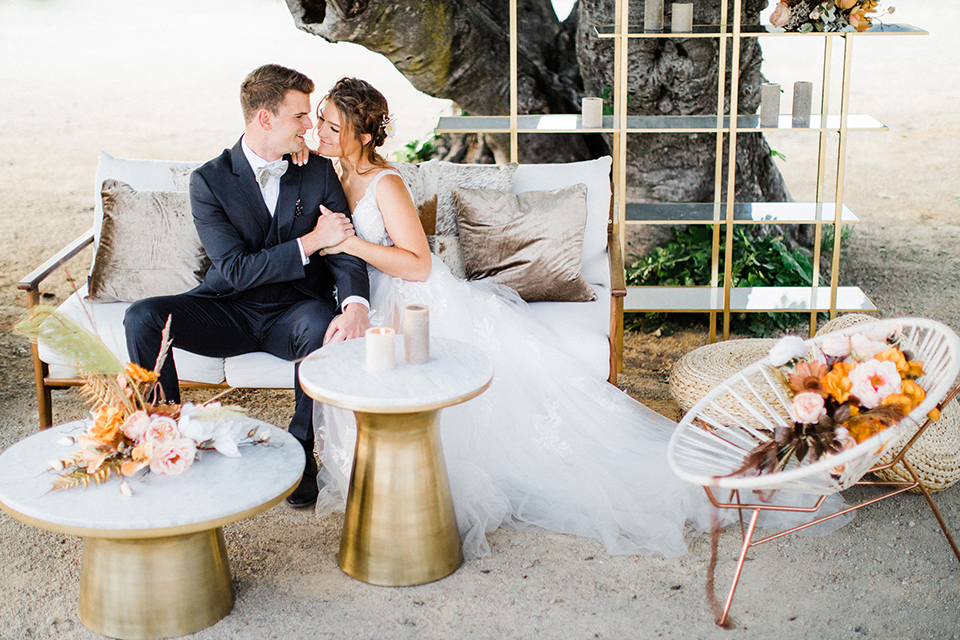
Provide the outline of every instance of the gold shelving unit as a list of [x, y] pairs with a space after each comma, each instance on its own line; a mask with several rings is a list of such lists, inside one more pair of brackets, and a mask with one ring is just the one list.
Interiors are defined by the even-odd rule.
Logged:
[[[717, 339], [718, 318], [722, 316], [722, 338], [729, 337], [731, 313], [776, 311], [810, 313], [810, 333], [815, 332], [817, 312], [829, 312], [831, 318], [841, 311], [876, 311], [875, 306], [858, 287], [839, 287], [840, 240], [843, 225], [859, 223], [859, 218], [842, 202], [847, 137], [851, 132], [886, 131], [887, 127], [868, 115], [849, 114], [849, 104], [853, 43], [856, 38], [889, 35], [927, 35], [926, 31], [906, 24], [878, 25], [864, 32], [822, 33], [787, 33], [771, 27], [741, 24], [741, 0], [722, 0], [720, 25], [695, 25], [692, 33], [648, 32], [629, 22], [629, 0], [616, 0], [614, 24], [596, 26], [596, 37], [614, 40], [614, 83], [613, 116], [604, 116], [601, 128], [583, 128], [578, 114], [519, 115], [517, 109], [517, 0], [510, 0], [510, 116], [441, 117], [438, 132], [510, 133], [512, 162], [518, 159], [518, 133], [607, 133], [612, 137], [614, 206], [612, 225], [624, 249], [628, 225], [713, 224], [711, 285], [706, 287], [628, 287], [624, 312], [706, 312], [710, 314], [710, 341]], [[726, 95], [728, 61], [730, 87], [738, 88], [741, 39], [762, 37], [820, 38], [824, 41], [820, 112], [811, 116], [809, 127], [793, 127], [791, 115], [781, 115], [777, 127], [761, 128], [757, 115], [739, 115], [733, 119], [724, 113], [725, 102], [729, 102], [729, 113], [738, 113], [738, 91]], [[692, 116], [627, 116], [628, 40], [636, 38], [717, 38], [718, 44], [717, 114]], [[626, 155], [628, 135], [654, 133], [713, 133], [716, 137], [714, 201], [705, 203], [634, 203], [627, 198]], [[829, 286], [731, 288], [733, 227], [744, 224], [814, 224], [813, 282], [818, 283], [823, 225], [835, 225]], [[736, 162], [729, 162], [724, 174], [723, 155], [735, 159], [739, 132], [787, 131], [818, 136], [818, 159], [815, 202], [801, 203], [735, 203]], [[843, 47], [839, 113], [830, 113], [830, 92], [834, 42], [839, 40]], [[830, 184], [827, 179], [827, 141], [830, 133], [838, 134], [836, 177]], [[719, 270], [721, 249], [725, 257], [722, 287]], [[722, 230], [726, 230], [724, 247], [720, 242]], [[725, 22], [732, 6], [733, 21]]]

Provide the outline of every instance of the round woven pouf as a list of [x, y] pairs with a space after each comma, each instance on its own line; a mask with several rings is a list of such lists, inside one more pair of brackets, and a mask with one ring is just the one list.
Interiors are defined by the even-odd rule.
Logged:
[[[773, 339], [740, 339], [718, 342], [700, 347], [686, 354], [676, 361], [672, 370], [669, 382], [671, 394], [685, 413], [715, 386], [766, 356], [777, 340]], [[768, 425], [755, 423], [754, 418], [742, 404], [735, 401], [732, 396], [728, 396], [728, 401], [722, 406], [724, 410], [758, 428], [768, 429]], [[770, 385], [757, 384], [757, 388], [765, 389], [763, 398], [772, 406], [780, 405]], [[788, 389], [784, 383], [783, 394], [789, 394]]]

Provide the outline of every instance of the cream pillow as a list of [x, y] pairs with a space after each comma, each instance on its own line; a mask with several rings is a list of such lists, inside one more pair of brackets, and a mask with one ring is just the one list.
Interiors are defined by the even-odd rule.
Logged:
[[392, 163], [393, 167], [400, 173], [410, 192], [418, 211], [426, 235], [458, 236], [456, 211], [451, 192], [453, 188], [492, 189], [508, 192], [513, 188], [513, 176], [519, 166], [516, 162], [503, 165], [459, 164], [433, 160], [416, 165], [405, 163]]
[[210, 263], [202, 247], [193, 222], [188, 192], [136, 190], [125, 183], [109, 179], [104, 181], [102, 190], [103, 220], [100, 240], [89, 282], [88, 298], [96, 302], [131, 302], [148, 297], [184, 293], [200, 283]]
[[468, 280], [487, 278], [514, 289], [528, 302], [553, 301], [595, 301], [596, 294], [581, 274], [583, 237], [586, 220], [586, 186], [581, 183], [566, 188], [550, 191], [532, 191], [516, 194], [486, 189], [452, 189], [456, 207], [464, 269]]

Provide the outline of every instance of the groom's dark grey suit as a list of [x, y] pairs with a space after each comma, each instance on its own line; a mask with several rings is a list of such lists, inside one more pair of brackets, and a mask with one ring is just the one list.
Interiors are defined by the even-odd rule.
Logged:
[[[202, 244], [212, 263], [201, 284], [185, 294], [144, 299], [129, 307], [124, 321], [130, 358], [144, 367], [154, 367], [160, 344], [160, 335], [168, 314], [172, 316], [173, 346], [203, 355], [225, 357], [263, 350], [290, 361], [302, 357], [321, 346], [328, 325], [339, 311], [339, 302], [354, 296], [369, 299], [369, 285], [365, 262], [346, 254], [309, 256], [309, 263], [304, 265], [297, 239], [315, 229], [322, 204], [333, 211], [348, 211], [347, 202], [330, 160], [313, 155], [303, 167], [291, 163], [282, 177], [275, 214], [271, 217], [240, 141], [231, 149], [197, 169], [190, 178], [190, 196], [195, 224]], [[296, 383], [296, 409], [288, 431], [306, 444], [313, 442], [312, 403]], [[168, 400], [179, 402], [178, 379], [173, 358], [169, 356], [161, 371], [160, 384]]]

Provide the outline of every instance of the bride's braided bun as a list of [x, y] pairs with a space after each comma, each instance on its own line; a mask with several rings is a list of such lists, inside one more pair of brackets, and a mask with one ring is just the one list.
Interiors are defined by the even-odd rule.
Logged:
[[[324, 98], [333, 104], [352, 133], [362, 146], [361, 156], [374, 165], [383, 166], [387, 162], [375, 150], [385, 142], [390, 121], [388, 104], [384, 96], [366, 81], [355, 78], [342, 78], [333, 87]], [[363, 138], [364, 133], [372, 136], [369, 142], [365, 144]]]

